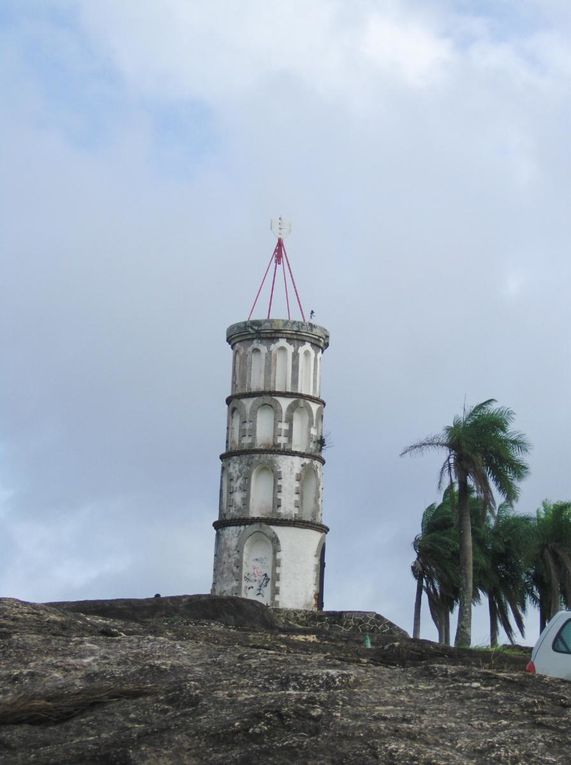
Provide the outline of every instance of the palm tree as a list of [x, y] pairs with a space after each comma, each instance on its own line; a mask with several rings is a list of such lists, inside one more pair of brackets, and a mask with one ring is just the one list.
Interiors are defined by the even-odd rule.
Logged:
[[540, 630], [543, 630], [546, 624], [561, 607], [562, 601], [567, 607], [571, 606], [571, 502], [559, 502], [551, 503], [545, 500], [535, 517], [532, 559], [530, 582], [533, 602], [540, 607]]
[[450, 644], [449, 616], [457, 601], [459, 581], [458, 554], [458, 537], [452, 509], [454, 489], [450, 487], [445, 491], [442, 502], [438, 505], [432, 504], [426, 508], [422, 516], [421, 533], [414, 539], [413, 546], [417, 556], [411, 567], [413, 575], [417, 581], [414, 614], [413, 637], [418, 638], [420, 634], [420, 624], [422, 593], [426, 592], [432, 618], [438, 631], [440, 643]]
[[503, 628], [509, 641], [513, 644], [515, 638], [514, 623], [521, 635], [525, 635], [524, 619], [527, 597], [529, 590], [526, 576], [532, 536], [532, 519], [526, 516], [516, 515], [509, 503], [501, 503], [494, 518], [487, 517], [480, 527], [473, 528], [474, 536], [474, 546], [478, 553], [474, 576], [476, 586], [487, 596], [490, 622], [490, 646], [497, 646], [499, 624]]
[[430, 450], [447, 451], [447, 456], [440, 470], [439, 487], [447, 477], [450, 484], [455, 481], [458, 488], [458, 523], [460, 542], [460, 566], [461, 574], [458, 623], [455, 641], [456, 646], [469, 646], [471, 642], [471, 611], [473, 595], [473, 556], [469, 493], [471, 486], [486, 512], [495, 510], [495, 502], [492, 485], [507, 502], [514, 502], [519, 494], [517, 483], [527, 474], [528, 468], [522, 457], [529, 451], [529, 444], [522, 434], [509, 430], [514, 417], [513, 411], [504, 407], [494, 407], [495, 399], [489, 399], [463, 412], [462, 416], [456, 416], [451, 426], [446, 426], [440, 433], [429, 437], [404, 449], [401, 454], [422, 453]]

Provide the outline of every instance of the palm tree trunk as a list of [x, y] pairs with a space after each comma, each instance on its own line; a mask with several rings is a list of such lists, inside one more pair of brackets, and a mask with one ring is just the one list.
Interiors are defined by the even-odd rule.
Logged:
[[556, 613], [561, 609], [560, 583], [558, 579], [557, 582], [552, 584], [551, 588], [550, 597], [548, 620], [551, 620]]
[[417, 639], [420, 637], [421, 617], [421, 611], [423, 588], [423, 583], [424, 579], [423, 575], [419, 570], [417, 581], [414, 611], [413, 634], [413, 638]]
[[447, 606], [445, 612], [443, 616], [444, 624], [444, 644], [448, 646], [450, 645], [450, 613]]
[[458, 475], [458, 496], [460, 569], [461, 573], [458, 620], [455, 641], [455, 647], [469, 647], [471, 643], [471, 627], [473, 584], [473, 555], [469, 496], [467, 479], [465, 475]]
[[427, 591], [429, 608], [432, 620], [438, 632], [438, 641], [441, 642], [441, 626], [440, 611], [439, 604], [435, 600], [434, 596], [434, 592]]
[[544, 616], [546, 621], [551, 620], [554, 615], [560, 610], [561, 604], [561, 586], [557, 564], [548, 545], [543, 552], [542, 556], [547, 574], [547, 583], [544, 602]]
[[540, 633], [543, 632], [547, 622], [544, 601], [540, 594], [539, 610], [540, 628]]
[[442, 617], [443, 616], [441, 607], [439, 609], [438, 628], [438, 642], [441, 644], [445, 644], [445, 623]]
[[498, 617], [493, 595], [491, 592], [488, 596], [488, 604], [490, 624], [490, 647], [497, 647], [498, 643]]

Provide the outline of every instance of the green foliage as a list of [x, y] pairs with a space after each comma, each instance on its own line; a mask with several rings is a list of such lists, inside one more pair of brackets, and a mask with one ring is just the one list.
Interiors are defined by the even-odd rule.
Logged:
[[440, 642], [449, 642], [449, 616], [457, 600], [459, 584], [458, 551], [458, 536], [453, 513], [454, 490], [451, 486], [445, 493], [442, 501], [439, 505], [433, 504], [427, 507], [423, 514], [420, 534], [414, 539], [413, 546], [417, 555], [416, 560], [412, 567], [413, 574], [417, 580], [422, 577], [423, 588], [427, 595], [431, 615], [439, 634]]
[[524, 620], [528, 591], [528, 579], [527, 574], [533, 534], [532, 518], [516, 514], [508, 503], [503, 503], [499, 507], [495, 517], [488, 516], [483, 524], [477, 528], [475, 546], [478, 551], [478, 567], [474, 569], [476, 586], [487, 596], [490, 616], [490, 645], [496, 646], [498, 638], [498, 624], [502, 626], [510, 642], [514, 643], [515, 635], [512, 619], [521, 635], [525, 635]]
[[426, 438], [404, 449], [400, 456], [415, 453], [422, 454], [428, 451], [443, 450], [448, 452], [439, 474], [439, 488], [454, 481], [466, 479], [483, 502], [483, 510], [495, 509], [495, 502], [492, 487], [508, 502], [514, 503], [519, 495], [518, 483], [528, 474], [528, 467], [524, 459], [531, 446], [523, 434], [509, 430], [515, 416], [511, 409], [504, 407], [494, 407], [495, 399], [489, 399], [454, 417], [452, 425], [444, 428], [441, 433]]
[[563, 603], [567, 607], [571, 607], [571, 502], [552, 502], [544, 501], [534, 520], [529, 562], [528, 585], [530, 597], [540, 611], [540, 626], [542, 630], [546, 623], [560, 608]]
[[402, 455], [436, 450], [446, 452], [446, 457], [440, 471], [439, 486], [456, 484], [458, 495], [457, 511], [458, 517], [460, 573], [458, 625], [455, 642], [458, 646], [469, 646], [471, 641], [471, 609], [474, 596], [474, 553], [472, 537], [472, 527], [471, 494], [475, 495], [480, 502], [482, 523], [489, 512], [494, 512], [496, 505], [493, 489], [506, 501], [513, 503], [519, 495], [518, 483], [529, 472], [524, 457], [530, 447], [523, 434], [510, 430], [514, 417], [513, 411], [505, 407], [495, 407], [495, 399], [489, 399], [463, 412], [461, 416], [455, 416], [451, 425], [446, 427], [438, 434], [429, 437], [404, 449]]
[[[474, 590], [473, 603], [482, 595], [487, 597], [490, 617], [490, 646], [496, 647], [500, 625], [511, 643], [515, 642], [516, 630], [524, 637], [524, 619], [528, 602], [540, 608], [540, 629], [562, 606], [571, 607], [571, 502], [544, 502], [535, 517], [517, 514], [509, 503], [501, 503], [495, 515], [483, 515], [481, 502], [471, 491], [470, 499], [473, 551]], [[450, 614], [458, 604], [461, 579], [457, 517], [458, 495], [454, 487], [448, 487], [440, 504], [429, 505], [423, 513], [421, 531], [413, 543], [417, 558], [412, 568], [415, 579], [422, 575], [423, 590], [427, 596], [432, 617], [439, 632], [439, 638], [444, 642]]]

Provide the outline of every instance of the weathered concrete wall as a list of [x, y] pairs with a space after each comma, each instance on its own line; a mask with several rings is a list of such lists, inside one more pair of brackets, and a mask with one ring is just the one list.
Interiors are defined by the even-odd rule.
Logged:
[[324, 534], [312, 529], [289, 527], [279, 527], [276, 531], [279, 537], [281, 546], [281, 562], [279, 598], [273, 605], [283, 608], [312, 609], [317, 607], [316, 597], [319, 580], [319, 566], [320, 544]]
[[[285, 608], [315, 609], [319, 583], [321, 548], [326, 534], [318, 529], [271, 525], [271, 519], [261, 521], [245, 525], [227, 526], [218, 529], [215, 557], [213, 594], [249, 597], [269, 605]], [[268, 550], [263, 553], [264, 560], [252, 561], [251, 540], [262, 534], [268, 541]]]
[[[322, 517], [322, 465], [320, 461], [302, 456], [290, 455], [285, 459], [282, 455], [274, 453], [264, 454], [246, 454], [224, 460], [222, 471], [222, 484], [220, 518], [232, 519], [249, 516], [258, 516], [253, 502], [255, 490], [252, 486], [255, 469], [261, 466], [270, 469], [274, 476], [274, 498], [272, 511], [263, 515], [320, 522]], [[303, 512], [305, 505], [303, 496], [304, 478], [308, 471], [312, 471], [316, 476], [317, 488], [315, 500], [312, 504], [311, 513]]]
[[[222, 456], [221, 487], [213, 586], [213, 593], [253, 597], [270, 605], [302, 609], [315, 608], [319, 600], [319, 556], [326, 528], [322, 525], [323, 401], [319, 398], [321, 357], [329, 342], [328, 331], [313, 324], [281, 320], [263, 320], [237, 323], [228, 329], [227, 338], [233, 350], [232, 393], [228, 400], [226, 450]], [[266, 553], [251, 554], [251, 550], [269, 550], [260, 536], [256, 542], [246, 542], [255, 525], [258, 534], [267, 535], [274, 551], [271, 566]], [[251, 582], [259, 580], [265, 583], [262, 589]]]
[[[268, 441], [259, 432], [265, 423], [265, 417], [260, 429], [260, 409], [269, 406], [275, 412], [271, 442], [272, 449], [293, 450], [293, 427], [296, 413], [300, 410], [306, 411], [308, 434], [306, 451], [321, 454], [321, 445], [323, 410], [323, 401], [285, 397], [269, 392], [261, 392], [258, 396], [232, 399], [229, 404], [226, 445], [227, 450], [254, 448], [268, 445]], [[261, 437], [264, 442], [260, 443]]]
[[241, 596], [241, 575], [242, 563], [239, 552], [239, 540], [244, 528], [239, 526], [231, 526], [217, 530], [216, 537], [214, 559], [214, 570], [212, 594], [219, 595]]

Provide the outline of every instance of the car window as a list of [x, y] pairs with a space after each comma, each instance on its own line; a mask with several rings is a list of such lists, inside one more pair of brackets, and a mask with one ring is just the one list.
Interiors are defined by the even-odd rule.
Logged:
[[553, 642], [553, 650], [562, 653], [571, 654], [571, 618], [562, 625]]

